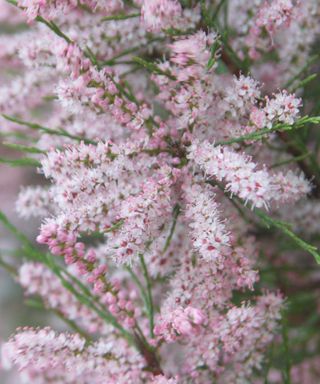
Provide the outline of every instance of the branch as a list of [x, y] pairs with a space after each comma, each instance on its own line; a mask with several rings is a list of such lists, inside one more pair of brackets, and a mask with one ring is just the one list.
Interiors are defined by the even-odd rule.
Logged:
[[153, 333], [154, 327], [154, 311], [152, 293], [152, 286], [150, 278], [146, 264], [144, 258], [142, 254], [139, 254], [140, 261], [142, 268], [142, 269], [147, 286], [148, 307], [148, 311], [150, 330], [150, 336], [154, 338], [154, 331]]
[[238, 197], [234, 195], [232, 197], [226, 192], [224, 187], [220, 183], [211, 181], [212, 180], [206, 180], [206, 184], [207, 183], [213, 186], [217, 186], [221, 189], [231, 202], [235, 201], [241, 203], [241, 205], [252, 211], [261, 221], [268, 229], [273, 228], [280, 230], [283, 234], [290, 238], [300, 248], [306, 251], [311, 254], [314, 258], [317, 264], [320, 264], [320, 254], [317, 247], [308, 243], [296, 235], [291, 229], [291, 224], [283, 221], [272, 218], [261, 210], [260, 209], [251, 207], [246, 204]]
[[320, 124], [320, 116], [315, 116], [311, 117], [305, 116], [298, 120], [292, 125], [282, 123], [277, 124], [271, 128], [264, 128], [254, 132], [224, 141], [219, 141], [215, 143], [216, 146], [221, 145], [231, 145], [237, 143], [241, 143], [247, 141], [255, 141], [260, 140], [269, 135], [275, 132], [283, 132], [296, 130], [302, 128], [307, 124]]
[[80, 136], [70, 134], [66, 131], [62, 129], [57, 130], [45, 127], [36, 123], [32, 123], [15, 117], [4, 114], [1, 115], [7, 120], [15, 123], [19, 125], [28, 127], [29, 128], [34, 130], [38, 130], [46, 133], [50, 135], [54, 135], [67, 137], [71, 139], [76, 140], [79, 142], [83, 141], [84, 143], [88, 144], [92, 144], [96, 145], [98, 143], [95, 141], [84, 138]]

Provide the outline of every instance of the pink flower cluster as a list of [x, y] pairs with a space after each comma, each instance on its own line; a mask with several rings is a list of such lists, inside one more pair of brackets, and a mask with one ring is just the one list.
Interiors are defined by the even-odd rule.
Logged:
[[139, 129], [150, 116], [150, 108], [145, 104], [139, 106], [136, 102], [130, 101], [120, 93], [117, 77], [111, 68], [106, 68], [99, 70], [90, 65], [90, 61], [85, 55], [81, 48], [75, 44], [62, 41], [56, 48], [56, 54], [59, 59], [57, 64], [57, 68], [70, 75], [71, 79], [63, 80], [59, 83], [57, 90], [58, 97], [64, 106], [71, 108], [72, 111], [76, 112], [80, 109], [82, 104], [89, 104], [92, 108], [110, 112], [116, 121], [129, 127], [135, 129]]
[[262, 34], [266, 31], [270, 35], [272, 40], [274, 33], [284, 27], [288, 28], [296, 10], [294, 2], [290, 0], [283, 0], [269, 1], [267, 0], [263, 2], [258, 11], [256, 17], [247, 37], [246, 42], [250, 49], [249, 55], [253, 59], [258, 59], [260, 56], [259, 49], [265, 47], [265, 40]]
[[37, 217], [47, 217], [51, 211], [53, 211], [50, 194], [48, 190], [40, 186], [30, 187], [31, 186], [22, 188], [19, 194], [18, 198], [16, 202], [16, 210], [20, 217], [24, 218]]
[[[2, 360], [7, 367], [11, 365], [17, 365], [25, 380], [29, 381], [34, 380], [40, 383], [52, 382], [79, 383], [84, 384], [91, 380], [95, 382], [101, 382], [106, 379], [111, 383], [134, 383], [140, 376], [141, 359], [135, 352], [116, 340], [109, 339], [101, 340], [91, 345], [87, 345], [85, 339], [76, 334], [61, 333], [57, 334], [50, 328], [39, 329], [23, 328], [18, 331], [5, 346], [2, 350]], [[41, 357], [35, 359], [35, 355], [41, 353]], [[32, 364], [32, 370], [27, 369]]]
[[185, 216], [190, 222], [189, 226], [191, 230], [193, 243], [194, 246], [205, 260], [212, 260], [220, 257], [226, 253], [230, 244], [230, 235], [226, 229], [224, 224], [221, 220], [218, 210], [217, 204], [214, 199], [216, 197], [209, 186], [202, 188], [198, 185], [194, 185], [191, 187], [186, 189], [185, 194], [185, 198], [187, 202]]
[[290, 0], [277, 0], [272, 2], [268, 1], [265, 1], [258, 12], [256, 21], [256, 25], [261, 28], [265, 28], [271, 35], [274, 30], [278, 28], [284, 24], [289, 24], [294, 10], [294, 2]]
[[95, 250], [92, 248], [86, 251], [84, 243], [76, 241], [76, 235], [59, 229], [55, 223], [49, 222], [42, 226], [40, 233], [36, 240], [41, 244], [47, 244], [53, 255], [63, 256], [67, 265], [75, 264], [78, 275], [85, 276], [88, 283], [93, 286], [93, 293], [101, 297], [101, 301], [106, 305], [110, 313], [124, 322], [125, 326], [130, 328], [135, 325], [135, 317], [139, 315], [139, 308], [136, 308], [130, 298], [135, 297], [135, 293], [121, 288], [120, 284], [117, 280], [109, 281], [105, 278], [108, 268], [106, 264], [100, 264], [97, 259]]
[[154, 330], [156, 336], [163, 339], [167, 342], [173, 342], [184, 336], [195, 336], [201, 332], [201, 326], [206, 322], [205, 314], [201, 310], [189, 306], [185, 308], [177, 308], [163, 315], [161, 315], [156, 326]]
[[19, 0], [18, 4], [24, 11], [28, 20], [29, 21], [33, 21], [36, 17], [40, 16], [50, 20], [63, 16], [74, 11], [78, 9], [81, 10], [82, 7], [88, 7], [91, 11], [95, 11], [98, 9], [104, 12], [110, 13], [121, 10], [123, 5], [122, 0], [109, 0], [105, 1], [97, 0], [84, 0], [83, 2], [79, 2], [74, 0], [59, 0], [53, 2], [49, 0], [34, 0], [30, 1], [24, 0]]
[[311, 188], [309, 182], [302, 176], [296, 175], [290, 171], [285, 175], [281, 173], [271, 176], [265, 168], [257, 169], [257, 164], [253, 163], [248, 157], [221, 146], [215, 146], [207, 142], [200, 143], [194, 142], [189, 149], [189, 158], [205, 172], [207, 176], [214, 177], [220, 182], [226, 181], [226, 190], [233, 194], [238, 196], [246, 202], [250, 201], [254, 206], [258, 207], [267, 206], [268, 202], [273, 200], [278, 201], [285, 201], [298, 199], [302, 196], [310, 192]]
[[156, 32], [170, 27], [174, 27], [176, 23], [182, 15], [182, 9], [180, 3], [176, 0], [145, 0], [141, 9], [142, 15], [142, 19], [145, 24], [147, 29]]
[[23, 288], [27, 296], [33, 296], [37, 295], [41, 297], [46, 307], [51, 310], [57, 311], [70, 320], [75, 322], [91, 333], [97, 332], [106, 333], [108, 329], [98, 316], [74, 298], [74, 296], [65, 288], [63, 286], [57, 276], [56, 276], [46, 267], [42, 263], [29, 262], [23, 264], [19, 269], [18, 281]]

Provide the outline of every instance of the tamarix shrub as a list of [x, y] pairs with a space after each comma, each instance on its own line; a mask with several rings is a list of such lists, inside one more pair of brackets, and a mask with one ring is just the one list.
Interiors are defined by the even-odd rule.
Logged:
[[12, 0], [0, 2], [0, 94], [1, 134], [10, 149], [25, 153], [24, 157], [1, 158], [1, 163], [30, 167], [40, 174], [37, 185], [22, 186], [16, 201], [16, 210], [22, 220], [38, 220], [40, 230], [35, 242], [19, 232], [2, 212], [0, 221], [17, 236], [20, 247], [0, 263], [40, 308], [65, 321], [65, 331], [35, 327], [21, 327], [1, 346], [2, 368], [18, 370], [22, 383], [101, 384], [206, 384], [319, 383], [320, 339], [320, 284], [318, 243], [320, 226], [320, 134], [320, 89], [315, 79], [319, 64], [320, 3], [316, 0], [180, 0]]

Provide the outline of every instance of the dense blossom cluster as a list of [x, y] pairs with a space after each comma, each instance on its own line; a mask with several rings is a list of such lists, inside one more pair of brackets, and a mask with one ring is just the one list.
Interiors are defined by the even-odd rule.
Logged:
[[[5, 346], [2, 351], [4, 364], [14, 364], [18, 366], [25, 380], [40, 382], [87, 383], [92, 380], [95, 382], [102, 382], [106, 380], [111, 383], [133, 383], [144, 374], [141, 374], [142, 360], [136, 352], [132, 350], [120, 340], [100, 340], [87, 346], [85, 339], [76, 334], [69, 334], [65, 333], [57, 334], [50, 328], [36, 329], [25, 328], [18, 331], [16, 335]], [[41, 352], [39, 358], [34, 357]], [[32, 364], [32, 370], [27, 368]], [[16, 347], [20, 351], [17, 353]]]
[[[8, 26], [0, 36], [0, 95], [1, 131], [12, 140], [11, 147], [27, 152], [29, 157], [16, 160], [23, 165], [36, 165], [40, 180], [39, 185], [21, 187], [15, 209], [23, 219], [39, 218], [38, 248], [21, 235], [23, 262], [13, 274], [27, 296], [35, 296], [38, 304], [65, 321], [70, 331], [58, 333], [50, 328], [21, 328], [2, 346], [2, 367], [18, 369], [23, 383], [208, 384], [261, 384], [266, 377], [277, 384], [281, 378], [279, 369], [268, 370], [269, 349], [280, 340], [281, 314], [286, 310], [286, 292], [277, 292], [275, 284], [268, 286], [259, 273], [277, 253], [276, 247], [266, 240], [260, 224], [279, 229], [307, 250], [308, 244], [296, 236], [279, 218], [291, 220], [297, 233], [305, 224], [310, 235], [318, 231], [319, 203], [308, 200], [310, 194], [317, 194], [318, 180], [316, 155], [307, 163], [313, 146], [305, 147], [302, 133], [294, 143], [288, 132], [319, 122], [318, 118], [305, 116], [302, 86], [299, 81], [319, 31], [320, 6], [317, 0], [233, 0], [227, 1], [123, 0], [18, 0], [16, 6], [0, 0], [0, 16]], [[317, 383], [308, 367], [317, 365], [317, 356], [295, 363], [291, 370], [293, 382]], [[314, 255], [318, 252], [310, 245], [308, 250]], [[311, 116], [313, 106], [306, 103]]]
[[22, 265], [19, 270], [18, 280], [25, 292], [26, 296], [33, 296], [37, 295], [41, 297], [45, 305], [48, 309], [56, 311], [69, 319], [78, 323], [86, 330], [91, 333], [98, 332], [107, 332], [108, 328], [95, 313], [91, 311], [85, 306], [75, 299], [69, 291], [65, 289], [58, 278], [47, 268], [40, 263], [30, 262]]
[[67, 1], [61, 0], [53, 2], [49, 1], [38, 1], [40, 0], [30, 1], [22, 0], [17, 3], [24, 11], [28, 20], [28, 21], [32, 21], [39, 16], [46, 18], [47, 20], [51, 20], [56, 18], [60, 16], [60, 17], [77, 10], [81, 11], [81, 9], [86, 7], [90, 10], [94, 12], [99, 10], [108, 14], [121, 9], [123, 6], [122, 0], [109, 0], [105, 1], [97, 0], [80, 2], [73, 0], [69, 0]]
[[238, 196], [246, 202], [249, 201], [255, 206], [260, 207], [273, 200], [285, 201], [296, 200], [310, 192], [310, 186], [307, 180], [301, 175], [295, 175], [291, 170], [285, 175], [282, 173], [271, 175], [264, 169], [256, 170], [257, 165], [242, 155], [220, 146], [215, 146], [205, 141], [199, 144], [196, 140], [190, 148], [189, 158], [195, 162], [200, 168], [204, 170], [206, 175], [214, 177], [220, 182], [224, 181], [226, 190]]

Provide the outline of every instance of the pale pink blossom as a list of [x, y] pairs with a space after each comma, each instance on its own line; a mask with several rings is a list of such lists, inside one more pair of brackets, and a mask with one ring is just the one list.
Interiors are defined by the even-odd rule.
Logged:
[[[31, 382], [32, 378], [39, 379], [42, 384], [49, 381], [60, 382], [62, 377], [64, 382], [70, 384], [77, 382], [83, 384], [92, 381], [99, 383], [106, 379], [113, 384], [121, 384], [137, 382], [143, 362], [125, 343], [114, 340], [101, 340], [87, 347], [85, 339], [76, 334], [62, 333], [58, 334], [49, 328], [40, 329], [22, 328], [2, 347], [2, 362], [8, 367], [12, 364], [17, 365], [21, 373]], [[103, 358], [108, 355], [108, 359]]]
[[172, 342], [177, 340], [181, 337], [188, 337], [195, 336], [200, 333], [201, 327], [206, 321], [206, 317], [202, 311], [196, 308], [191, 307], [187, 307], [184, 309], [178, 307], [172, 311], [169, 310], [159, 316], [156, 326], [154, 331], [156, 336], [160, 338], [164, 338], [168, 342]]
[[[48, 0], [19, 0], [18, 5], [23, 8], [29, 22], [33, 21], [38, 16], [51, 20], [63, 15], [70, 13], [76, 10], [79, 5], [78, 1], [72, 0], [59, 0], [53, 3]], [[88, 7], [93, 11], [99, 10], [105, 12], [113, 12], [122, 8], [123, 4], [121, 0], [108, 0], [104, 1], [98, 0], [84, 0], [83, 5]]]
[[50, 192], [46, 189], [39, 186], [33, 187], [26, 187], [22, 188], [17, 199], [16, 204], [16, 210], [19, 216], [23, 218], [38, 217], [44, 217], [48, 216], [53, 209], [51, 202]]
[[268, 122], [267, 127], [271, 128], [273, 122], [278, 122], [285, 123], [291, 125], [296, 121], [299, 116], [299, 109], [301, 106], [301, 99], [292, 94], [290, 94], [286, 91], [282, 91], [282, 92], [275, 94], [273, 98], [269, 99], [268, 97], [264, 111], [265, 115]]
[[189, 158], [195, 162], [208, 176], [214, 177], [220, 182], [224, 181], [226, 190], [238, 196], [246, 202], [250, 201], [253, 205], [258, 207], [267, 206], [269, 201], [276, 200], [294, 200], [310, 192], [311, 188], [309, 182], [302, 176], [296, 176], [290, 171], [286, 176], [281, 173], [272, 176], [268, 172], [265, 167], [258, 168], [257, 164], [253, 162], [246, 155], [238, 153], [225, 147], [215, 146], [207, 142], [202, 143], [194, 143], [189, 149]]
[[185, 189], [185, 199], [187, 203], [185, 214], [186, 218], [190, 221], [189, 225], [193, 243], [194, 246], [205, 260], [213, 260], [221, 258], [224, 254], [228, 252], [228, 246], [230, 246], [230, 235], [227, 230], [225, 224], [220, 217], [220, 213], [217, 204], [214, 200], [215, 196], [212, 190], [209, 186], [202, 187], [199, 185], [194, 185]]
[[182, 9], [180, 3], [176, 0], [144, 0], [141, 10], [142, 20], [148, 30], [156, 32], [170, 27], [174, 27], [177, 22], [182, 15]]

